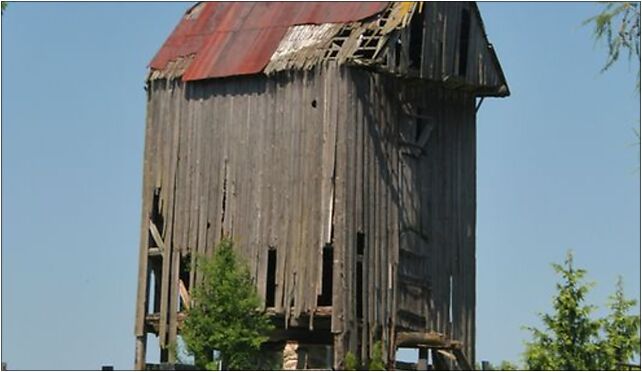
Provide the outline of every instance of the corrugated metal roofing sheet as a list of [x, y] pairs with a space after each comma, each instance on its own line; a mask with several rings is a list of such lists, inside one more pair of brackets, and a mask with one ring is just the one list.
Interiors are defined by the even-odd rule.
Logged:
[[217, 2], [213, 3], [200, 3], [188, 11], [149, 65], [152, 69], [161, 70], [167, 67], [168, 63], [179, 58], [194, 55], [194, 59], [183, 75], [184, 81], [259, 73], [264, 69], [290, 26], [305, 24], [340, 23], [362, 20], [383, 11], [388, 4], [387, 2]]

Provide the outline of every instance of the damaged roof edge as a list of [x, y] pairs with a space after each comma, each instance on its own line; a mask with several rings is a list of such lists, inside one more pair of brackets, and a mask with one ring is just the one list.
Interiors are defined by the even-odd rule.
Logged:
[[503, 70], [494, 47], [490, 42], [488, 37], [482, 17], [476, 2], [473, 2], [473, 7], [472, 7], [481, 27], [482, 33], [485, 39], [489, 49], [493, 63], [495, 67], [499, 73], [503, 84], [497, 87], [497, 95], [486, 95], [488, 96], [501, 97], [505, 97], [510, 96], [510, 90]]

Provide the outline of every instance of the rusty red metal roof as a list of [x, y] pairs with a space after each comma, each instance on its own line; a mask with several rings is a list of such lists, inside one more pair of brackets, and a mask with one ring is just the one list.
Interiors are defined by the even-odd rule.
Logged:
[[182, 19], [151, 62], [150, 67], [156, 70], [163, 70], [169, 62], [184, 57], [193, 56], [193, 60], [186, 69], [182, 77], [184, 81], [259, 73], [264, 69], [290, 26], [306, 24], [339, 23], [351, 22], [364, 19], [383, 11], [388, 4], [387, 2], [214, 2], [212, 3], [200, 3], [190, 9]]

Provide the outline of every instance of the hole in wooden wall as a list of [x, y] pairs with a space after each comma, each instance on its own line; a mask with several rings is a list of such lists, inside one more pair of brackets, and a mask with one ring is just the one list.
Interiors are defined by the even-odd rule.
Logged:
[[226, 209], [227, 197], [227, 178], [228, 174], [227, 167], [227, 162], [225, 162], [224, 167], [224, 176], [222, 194], [221, 216], [220, 225], [221, 236], [225, 236], [225, 231], [224, 226]]
[[317, 306], [332, 306], [333, 265], [333, 246], [330, 244], [326, 244], [323, 249], [322, 258], [322, 289], [321, 293], [317, 298]]
[[180, 269], [179, 278], [183, 283], [189, 292], [190, 286], [191, 258], [191, 254], [187, 253], [181, 257], [180, 262]]
[[162, 278], [162, 266], [160, 260], [151, 260], [151, 258], [149, 262], [151, 266], [154, 279], [153, 282], [153, 287], [150, 282], [149, 289], [154, 291], [151, 295], [153, 299], [152, 313], [159, 313], [160, 311], [161, 284]]
[[357, 235], [357, 255], [362, 255], [364, 254], [365, 242], [365, 237], [364, 233], [360, 232], [358, 232]]
[[156, 277], [156, 273], [153, 267], [149, 267], [148, 277], [147, 308], [147, 313], [154, 313], [157, 306], [156, 302], [157, 300], [155, 294], [156, 283], [157, 279]]
[[277, 252], [274, 247], [269, 247], [268, 252], [267, 274], [266, 283], [266, 291], [265, 295], [266, 307], [275, 307], [276, 278], [276, 272]]
[[412, 68], [419, 69], [421, 65], [422, 54], [423, 36], [424, 32], [423, 27], [423, 22], [424, 18], [423, 11], [416, 11], [412, 18], [410, 28], [409, 62], [409, 67]]
[[459, 46], [459, 59], [458, 76], [464, 76], [466, 75], [468, 55], [469, 38], [470, 28], [470, 12], [466, 9], [462, 9], [461, 18], [461, 24]]
[[[160, 212], [160, 188], [155, 188], [153, 194], [152, 206], [149, 217], [152, 222], [156, 227], [161, 237], [163, 233], [163, 228], [164, 222], [163, 217]], [[151, 243], [155, 241], [150, 231], [149, 233], [148, 242], [150, 242], [150, 246], [154, 246]]]
[[314, 109], [315, 108], [317, 107], [317, 100], [312, 100], [311, 105]]
[[162, 259], [158, 256], [149, 256], [148, 261], [148, 274], [147, 297], [147, 313], [156, 313], [160, 312], [160, 304], [162, 269]]

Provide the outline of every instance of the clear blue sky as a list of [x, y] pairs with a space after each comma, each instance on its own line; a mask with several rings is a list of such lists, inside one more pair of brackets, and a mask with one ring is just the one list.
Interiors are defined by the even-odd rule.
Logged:
[[[133, 367], [134, 338], [133, 333], [145, 115], [144, 79], [147, 65], [189, 3], [11, 3], [2, 18], [2, 302], [2, 359], [13, 369], [96, 369], [107, 363], [121, 369]], [[639, 149], [632, 129], [639, 126], [640, 104], [634, 85], [637, 64], [620, 63], [606, 74], [598, 74], [605, 59], [605, 49], [593, 43], [590, 30], [580, 25], [601, 7], [593, 3], [481, 3], [480, 7], [490, 39], [496, 48], [513, 95], [506, 99], [486, 99], [478, 115], [477, 336], [477, 360], [518, 360], [526, 334], [520, 327], [537, 324], [537, 312], [548, 311], [556, 280], [549, 263], [562, 260], [567, 249], [575, 250], [577, 264], [589, 270], [589, 278], [598, 283], [588, 300], [602, 306], [620, 273], [624, 277], [627, 295], [640, 300], [640, 190]]]

